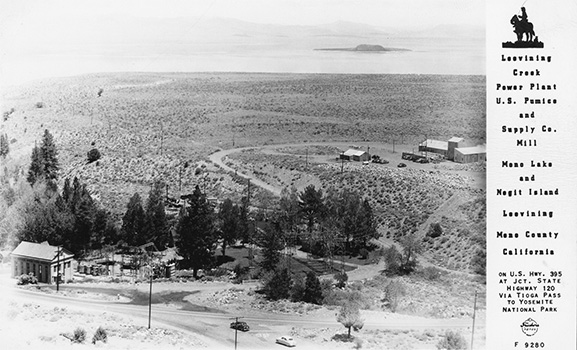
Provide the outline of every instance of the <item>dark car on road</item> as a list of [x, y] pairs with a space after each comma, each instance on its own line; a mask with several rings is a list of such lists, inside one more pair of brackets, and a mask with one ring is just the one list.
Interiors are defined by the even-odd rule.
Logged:
[[245, 332], [250, 330], [250, 328], [246, 322], [238, 321], [234, 322], [233, 321], [230, 325], [230, 328], [238, 330]]
[[399, 163], [398, 166], [399, 168], [406, 167], [406, 164], [404, 163]]

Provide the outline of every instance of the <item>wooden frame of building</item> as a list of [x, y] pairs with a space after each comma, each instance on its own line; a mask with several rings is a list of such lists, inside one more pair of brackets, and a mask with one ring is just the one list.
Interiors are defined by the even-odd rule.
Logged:
[[60, 281], [64, 282], [72, 279], [74, 266], [74, 255], [69, 251], [63, 248], [56, 246], [50, 246], [47, 242], [37, 243], [22, 241], [11, 254], [12, 264], [12, 277], [15, 278], [23, 274], [28, 274], [32, 273], [41, 283], [55, 283], [59, 271], [60, 273]]

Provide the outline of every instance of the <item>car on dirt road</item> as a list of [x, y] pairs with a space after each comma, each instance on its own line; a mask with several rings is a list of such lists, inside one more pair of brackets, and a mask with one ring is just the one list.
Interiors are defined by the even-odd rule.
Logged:
[[284, 345], [288, 347], [294, 347], [296, 346], [296, 342], [295, 341], [292, 337], [286, 336], [282, 336], [276, 339], [276, 343], [279, 344]]
[[398, 166], [400, 168], [401, 168], [408, 166], [404, 163], [399, 163]]
[[238, 330], [245, 332], [250, 330], [250, 329], [249, 325], [245, 322], [239, 321], [235, 321], [230, 324], [230, 328]]

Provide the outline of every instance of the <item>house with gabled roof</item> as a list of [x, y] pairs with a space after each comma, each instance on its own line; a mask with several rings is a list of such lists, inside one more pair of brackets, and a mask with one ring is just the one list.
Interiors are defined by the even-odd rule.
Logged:
[[60, 281], [64, 281], [71, 280], [73, 276], [73, 271], [75, 263], [74, 256], [71, 252], [61, 247], [49, 245], [48, 242], [38, 243], [23, 241], [11, 252], [12, 266], [12, 277], [15, 278], [23, 274], [28, 274], [32, 273], [41, 283], [55, 283], [58, 275], [60, 275]]

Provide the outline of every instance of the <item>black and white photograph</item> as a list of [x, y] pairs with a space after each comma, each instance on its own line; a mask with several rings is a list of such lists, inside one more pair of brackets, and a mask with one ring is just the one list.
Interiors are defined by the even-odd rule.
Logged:
[[[486, 349], [487, 265], [486, 160], [487, 156], [486, 11], [484, 1], [442, 0], [346, 0], [82, 1], [1, 1], [0, 32], [0, 325], [1, 343], [8, 349], [270, 349], [292, 347], [307, 349]], [[517, 40], [511, 16], [524, 20], [520, 4], [502, 15], [510, 31], [502, 35], [502, 42]], [[530, 1], [525, 4], [530, 21], [534, 19]]]

